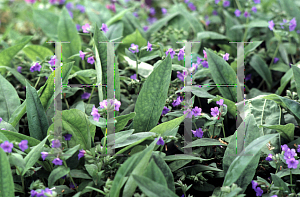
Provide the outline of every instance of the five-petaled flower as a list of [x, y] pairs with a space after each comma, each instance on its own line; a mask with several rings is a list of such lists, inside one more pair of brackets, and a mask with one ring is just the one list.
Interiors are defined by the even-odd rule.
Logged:
[[30, 69], [31, 72], [38, 71], [40, 72], [41, 66], [38, 62], [37, 63], [33, 65]]
[[86, 24], [82, 26], [83, 32], [84, 33], [89, 33], [88, 29], [89, 31], [90, 27], [90, 26], [87, 22]]
[[260, 2], [260, 0], [253, 0], [255, 4], [259, 4]]
[[236, 9], [234, 13], [236, 17], [239, 17], [241, 13], [241, 11], [237, 9]]
[[230, 5], [230, 1], [224, 1], [223, 4], [224, 7], [229, 7]]
[[81, 95], [81, 99], [85, 100], [83, 99], [89, 99], [89, 98], [91, 94], [92, 93], [85, 92]]
[[167, 9], [163, 8], [161, 10], [164, 16], [167, 12]]
[[27, 143], [28, 145], [28, 141], [27, 140], [23, 140], [18, 144], [20, 149], [24, 152], [28, 147]]
[[61, 145], [60, 141], [57, 139], [55, 140], [53, 140], [52, 143], [52, 148], [59, 148]]
[[82, 59], [83, 60], [84, 60], [85, 54], [81, 51], [79, 51], [80, 55], [79, 55]]
[[287, 160], [286, 161], [287, 165], [288, 163], [288, 168], [292, 168], [296, 169], [298, 164], [299, 164], [299, 161], [297, 160], [294, 159], [296, 158], [292, 158]]
[[180, 49], [178, 55], [178, 61], [180, 61], [184, 59], [184, 48], [186, 47], [184, 47]]
[[55, 55], [51, 57], [50, 61], [47, 62], [52, 66], [56, 65], [55, 64], [56, 55]]
[[169, 109], [168, 109], [165, 105], [164, 107], [161, 115], [162, 115], [162, 116], [166, 114], [171, 110]]
[[272, 158], [272, 154], [269, 154], [268, 157], [267, 156], [265, 160], [270, 161], [274, 160]]
[[48, 152], [41, 152], [41, 155], [43, 156], [41, 156], [44, 161], [47, 156], [48, 156]]
[[0, 123], [1, 123], [3, 119], [0, 117]]
[[204, 58], [207, 58], [207, 54], [205, 50], [203, 50]]
[[274, 60], [274, 64], [276, 64], [279, 60], [279, 58], [275, 57]]
[[155, 8], [151, 7], [150, 10], [150, 15], [153, 15], [151, 16], [155, 15], [155, 12], [156, 14]]
[[257, 12], [257, 8], [254, 6], [250, 9], [255, 13]]
[[193, 11], [197, 10], [196, 9], [195, 5], [191, 2], [188, 4], [188, 7]]
[[218, 107], [213, 107], [215, 108], [211, 108], [211, 114], [214, 118], [215, 117], [219, 115], [219, 112]]
[[51, 162], [55, 165], [62, 165], [62, 161], [63, 162], [61, 159], [57, 158], [56, 158]]
[[295, 16], [290, 22], [289, 31], [294, 31], [294, 29], [295, 29], [297, 25], [297, 20], [296, 22]]
[[19, 67], [18, 65], [17, 70], [20, 74], [21, 72], [22, 67], [20, 66]]
[[[164, 145], [164, 141], [162, 137], [161, 136], [157, 142], [157, 145]], [[154, 139], [157, 140], [157, 138]]]
[[185, 112], [183, 113], [188, 115], [185, 117], [189, 118], [192, 118], [192, 110], [190, 109], [186, 109], [188, 110], [184, 111]]
[[81, 151], [80, 149], [78, 156], [78, 160], [82, 157], [83, 157], [86, 152], [86, 151], [82, 149]]
[[134, 44], [133, 42], [131, 45], [131, 47], [129, 47], [129, 49], [132, 53], [136, 53], [139, 52], [138, 46], [139, 48], [139, 46]]
[[91, 114], [93, 116], [93, 120], [98, 122], [100, 117], [100, 113], [99, 115], [98, 110], [98, 109], [94, 107], [96, 106], [93, 106]]
[[199, 115], [201, 115], [201, 113], [202, 109], [200, 107], [199, 109], [197, 105], [196, 107], [192, 109], [192, 115], [196, 116], [195, 117]]
[[180, 104], [182, 101], [181, 97], [182, 98], [183, 97], [178, 96], [180, 97], [177, 97], [177, 99], [173, 101], [175, 102], [172, 103], [173, 107], [180, 105]]
[[271, 31], [273, 31], [274, 25], [274, 24], [273, 20], [269, 21], [268, 20], [269, 25], [270, 26], [268, 26]]
[[94, 60], [93, 56], [92, 56], [88, 58], [87, 61], [88, 63], [93, 64], [94, 64], [95, 60]]
[[208, 68], [208, 62], [204, 60], [204, 61], [201, 62], [202, 66], [206, 68]]
[[283, 145], [281, 145], [282, 151], [286, 151], [285, 152], [290, 148], [285, 144]]
[[72, 136], [72, 134], [66, 134], [64, 137], [66, 141], [70, 141]]
[[202, 138], [203, 136], [203, 132], [201, 128], [200, 128], [196, 129], [196, 131], [192, 130], [191, 130], [195, 137], [197, 137]]
[[147, 51], [152, 51], [152, 44], [148, 41], [147, 47]]
[[81, 13], [84, 13], [85, 11], [85, 7], [83, 5], [79, 4], [77, 4], [76, 7]]
[[250, 13], [246, 11], [244, 13], [244, 17], [246, 18], [250, 17]]
[[104, 23], [102, 23], [102, 25], [101, 30], [106, 33], [108, 30], [107, 25]]
[[229, 54], [227, 52], [223, 57], [224, 60], [228, 61], [229, 59]]
[[130, 76], [131, 79], [136, 80], [137, 80], [136, 76], [137, 78], [137, 76], [138, 75], [134, 74]]
[[177, 76], [180, 80], [184, 82], [184, 78], [187, 76], [187, 72], [184, 70], [183, 69], [183, 73], [182, 73], [178, 71], [177, 72]]
[[220, 101], [216, 101], [216, 105], [217, 104], [221, 106], [225, 104], [223, 104], [224, 102], [224, 100], [222, 99], [218, 100]]
[[0, 146], [4, 151], [4, 152], [8, 152], [8, 153], [12, 152], [13, 144], [14, 143], [9, 143], [9, 141], [4, 141]]
[[175, 50], [174, 52], [172, 48], [171, 48], [167, 50], [165, 54], [166, 54], [166, 57], [169, 53], [171, 57], [172, 60], [174, 58], [175, 52]]

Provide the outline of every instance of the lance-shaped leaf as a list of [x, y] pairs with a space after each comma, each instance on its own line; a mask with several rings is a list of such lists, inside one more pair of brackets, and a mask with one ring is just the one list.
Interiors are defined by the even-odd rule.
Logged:
[[0, 116], [3, 120], [8, 121], [12, 115], [15, 110], [20, 106], [20, 100], [16, 90], [15, 89], [8, 80], [7, 80], [0, 74]]
[[290, 141], [293, 141], [294, 139], [294, 135], [295, 125], [291, 123], [289, 123], [285, 125], [261, 125], [258, 127], [266, 127], [264, 128], [274, 129], [279, 132], [281, 136]]
[[28, 118], [28, 123], [30, 136], [34, 138], [39, 140], [43, 140], [47, 135], [47, 131], [49, 126], [45, 111], [39, 98], [37, 92], [34, 87], [33, 87], [27, 83], [26, 88], [26, 102]]
[[290, 193], [290, 191], [286, 183], [280, 178], [276, 175], [272, 173], [271, 172], [272, 181], [274, 182], [274, 186], [278, 187], [282, 187], [283, 189], [283, 191], [288, 191], [286, 192]]
[[42, 10], [33, 10], [33, 17], [35, 24], [41, 28], [44, 33], [50, 37], [54, 37], [57, 36], [57, 25], [59, 21], [59, 17], [55, 14], [51, 12], [44, 9]]
[[[217, 55], [212, 51], [210, 49], [208, 50], [206, 49], [207, 56], [209, 68], [210, 71], [214, 81], [217, 84], [223, 84], [221, 85], [228, 84], [236, 84], [236, 74], [235, 72], [227, 62], [222, 58]], [[237, 98], [237, 91], [236, 87], [218, 87], [219, 90], [223, 97], [230, 100], [234, 102], [236, 102]]]
[[[251, 142], [245, 149], [245, 150], [236, 157], [230, 166], [225, 177], [223, 184], [223, 186], [229, 186], [238, 181], [239, 178], [247, 177], [248, 176], [247, 172], [253, 174], [253, 170], [255, 171], [259, 161], [261, 148], [269, 141], [275, 137], [278, 137], [279, 134], [269, 134], [260, 137]], [[237, 185], [241, 187], [246, 186], [246, 188], [251, 181], [250, 179], [246, 181], [248, 182], [243, 182], [244, 185]], [[246, 155], [250, 155], [251, 156], [246, 156]], [[251, 179], [253, 178], [252, 176]]]
[[188, 114], [186, 114], [182, 116], [172, 120], [162, 123], [158, 125], [149, 131], [152, 132], [157, 133], [163, 135], [163, 134], [172, 130], [179, 126], [186, 116]]
[[[78, 53], [81, 49], [81, 40], [76, 28], [76, 26], [69, 14], [68, 10], [64, 7], [60, 16], [58, 24], [58, 30], [57, 28], [58, 34], [58, 40], [66, 42], [70, 42], [63, 45], [63, 49], [62, 56], [63, 62], [67, 62], [71, 61], [68, 58], [73, 55]], [[75, 57], [76, 65], [79, 63], [79, 57]]]
[[296, 66], [292, 65], [292, 68], [295, 81], [296, 82], [296, 86], [298, 97], [300, 97], [300, 68]]
[[64, 166], [60, 166], [56, 168], [50, 173], [50, 174], [48, 178], [48, 185], [51, 189], [52, 188], [55, 182], [56, 181], [62, 177], [66, 175], [70, 172], [70, 168], [68, 168]]
[[128, 121], [134, 118], [136, 114], [135, 112], [130, 112], [132, 113], [116, 117], [115, 120], [116, 118], [117, 122], [115, 126], [115, 133], [119, 132], [120, 131], [127, 125]]
[[161, 114], [166, 101], [171, 77], [171, 71], [172, 69], [171, 58], [169, 54], [164, 61], [153, 71], [144, 83], [136, 102], [135, 109], [136, 115], [134, 119], [133, 125], [133, 129], [137, 132], [149, 131], [156, 126]]
[[53, 56], [53, 52], [48, 48], [43, 46], [37, 45], [30, 45], [26, 47], [23, 50], [27, 57], [31, 59], [32, 61], [36, 61], [36, 60], [38, 56], [41, 60], [43, 60], [48, 56]]
[[4, 152], [2, 148], [0, 148], [0, 197], [13, 197], [15, 196], [14, 191], [14, 183], [11, 169], [9, 161], [7, 156], [5, 152]]

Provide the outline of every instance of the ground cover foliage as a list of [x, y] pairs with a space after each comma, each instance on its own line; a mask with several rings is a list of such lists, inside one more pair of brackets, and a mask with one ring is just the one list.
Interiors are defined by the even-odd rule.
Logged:
[[[139, 1], [127, 0], [123, 1], [35, 0], [11, 0], [0, 2], [0, 179], [0, 197], [27, 196], [66, 196], [133, 197], [209, 196], [213, 197], [254, 196], [273, 197], [300, 196], [299, 174], [300, 132], [300, 85], [299, 42], [300, 0], [208, 0]], [[92, 85], [108, 83], [107, 69], [110, 65], [108, 41], [115, 42], [114, 47], [114, 100], [108, 99], [108, 87]], [[237, 44], [229, 42], [252, 42], [244, 44], [244, 84], [237, 82], [238, 53]], [[55, 91], [55, 72], [61, 72], [61, 84], [68, 84], [61, 87], [62, 114], [56, 116], [54, 98], [61, 93]], [[107, 119], [110, 111], [114, 111], [114, 134], [107, 134]], [[61, 44], [61, 69], [54, 63], [58, 61], [54, 42], [70, 42]], [[62, 124], [62, 133], [57, 133], [55, 122], [59, 117]], [[192, 143], [185, 144], [185, 132], [192, 136]], [[186, 130], [185, 119], [192, 119], [191, 130]], [[114, 144], [115, 154], [109, 156], [107, 147]], [[192, 44], [191, 49], [184, 48], [187, 41], [201, 41]], [[241, 102], [242, 98], [240, 88], [244, 85], [245, 100]], [[241, 125], [236, 125], [237, 116], [243, 117]], [[186, 99], [186, 90], [191, 92], [190, 103]], [[187, 78], [191, 78], [191, 87], [185, 86]], [[189, 57], [191, 62], [190, 69], [185, 68]], [[185, 154], [186, 148], [191, 148], [192, 154]], [[76, 88], [70, 84], [86, 84]], [[191, 51], [191, 58], [186, 55], [187, 49]]]

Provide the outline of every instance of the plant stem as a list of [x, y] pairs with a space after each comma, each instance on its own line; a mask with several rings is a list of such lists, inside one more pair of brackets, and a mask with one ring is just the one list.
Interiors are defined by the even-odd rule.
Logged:
[[262, 85], [264, 82], [264, 80], [262, 80], [257, 89], [259, 89]]
[[[245, 33], [244, 32], [243, 42], [245, 42], [248, 30], [248, 26], [246, 26]], [[249, 17], [247, 17], [246, 21], [246, 25], [248, 25], [249, 19]]]
[[222, 120], [222, 126], [224, 138], [226, 137], [225, 134], [224, 125]]
[[236, 3], [239, 10], [240, 10], [241, 12], [242, 8], [238, 0], [235, 0]]
[[139, 60], [136, 54], [136, 78], [138, 81], [138, 62]]
[[292, 169], [290, 167], [290, 178], [291, 190], [293, 186], [292, 185]]
[[279, 42], [275, 50], [271, 63], [269, 67], [271, 67], [273, 65], [274, 59], [275, 58], [277, 54], [279, 49], [279, 44], [280, 46], [281, 42]]
[[69, 109], [69, 105], [67, 100], [65, 96], [64, 95], [64, 99], [66, 103], [67, 107], [67, 109]]
[[95, 86], [93, 86], [91, 94], [89, 98], [88, 103], [89, 104], [94, 91]]
[[22, 175], [22, 174], [17, 166], [16, 167], [15, 165], [16, 169], [21, 176], [22, 187], [22, 191], [25, 192], [24, 178]]
[[197, 131], [197, 127], [195, 123], [196, 122], [193, 122], [196, 129]]
[[[73, 183], [74, 186], [76, 191], [78, 192], [77, 187], [76, 189], [76, 185], [70, 173], [70, 171], [68, 174], [70, 178], [72, 183]], [[68, 167], [65, 160], [63, 160], [65, 167], [68, 168]]]

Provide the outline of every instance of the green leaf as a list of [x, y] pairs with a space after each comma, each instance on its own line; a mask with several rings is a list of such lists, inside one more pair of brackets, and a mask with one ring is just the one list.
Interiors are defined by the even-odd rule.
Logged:
[[[103, 25], [102, 24], [102, 23], [106, 23], [112, 16], [111, 15], [111, 11], [106, 8], [104, 4], [102, 4], [99, 2], [85, 1], [85, 6], [86, 12], [85, 12], [87, 15], [92, 24], [98, 23], [96, 24], [99, 26]], [[108, 28], [110, 31], [111, 25], [110, 28]]]
[[[0, 68], [4, 68], [11, 72], [17, 79], [22, 85], [26, 86], [26, 77], [25, 77], [17, 71], [17, 69], [6, 66], [0, 66]], [[29, 82], [32, 86], [32, 82], [27, 80], [27, 82]]]
[[4, 128], [4, 129], [9, 131], [18, 132], [11, 124], [3, 120], [2, 120], [0, 124], [0, 128]]
[[181, 168], [192, 161], [193, 160], [176, 160], [169, 164], [169, 168], [170, 168], [172, 172], [174, 172], [179, 169]]
[[71, 148], [70, 148], [64, 153], [63, 153], [62, 157], [63, 156], [66, 161], [68, 159], [72, 156], [79, 150], [80, 144], [79, 144], [75, 146]]
[[153, 152], [152, 155], [152, 157], [158, 167], [163, 174], [166, 180], [168, 188], [172, 191], [175, 192], [175, 188], [174, 179], [172, 172], [169, 167], [159, 154], [157, 152]]
[[237, 111], [236, 103], [235, 103], [232, 101], [222, 97], [218, 95], [217, 94], [217, 98], [212, 99], [212, 101], [216, 101], [214, 102], [221, 100], [219, 99], [223, 99], [224, 100], [224, 104], [228, 105], [227, 106], [227, 109], [229, 113], [233, 116], [236, 116], [236, 109]]
[[190, 155], [182, 154], [178, 154], [174, 155], [170, 155], [163, 158], [166, 161], [170, 161], [185, 160], [197, 160], [202, 161], [209, 160], [211, 159], [205, 159], [198, 157]]
[[[33, 17], [35, 24], [36, 24], [41, 28], [44, 33], [50, 37], [53, 37], [57, 36], [57, 30], [59, 19], [59, 17], [55, 14], [46, 10], [42, 9], [44, 10], [33, 10]], [[63, 40], [66, 41], [70, 41], [68, 40]]]
[[180, 14], [185, 18], [187, 23], [189, 23], [194, 32], [194, 36], [195, 35], [199, 32], [202, 32], [203, 30], [202, 24], [200, 22], [195, 16], [196, 15], [192, 15], [189, 11], [188, 12], [185, 6], [183, 5], [185, 4], [177, 4], [174, 6], [178, 6], [178, 10], [180, 10]]
[[[292, 0], [286, 0], [284, 1], [279, 1], [280, 5], [280, 8], [281, 6], [282, 10], [284, 10], [286, 14], [293, 18], [294, 16], [296, 19], [296, 21], [300, 21], [300, 11], [297, 5], [296, 6], [296, 2]], [[300, 30], [300, 27], [298, 26], [296, 26], [295, 31]]]
[[131, 60], [136, 61], [137, 61], [137, 58], [135, 54], [130, 51], [126, 48], [125, 47], [125, 52], [126, 56], [128, 56]]
[[127, 48], [127, 49], [132, 46], [131, 45], [133, 42], [134, 44], [139, 46], [139, 52], [141, 48], [142, 47], [147, 46], [147, 41], [142, 35], [138, 29], [136, 29], [133, 33], [128, 35], [123, 39], [122, 38], [122, 43], [120, 43], [118, 50], [119, 51], [123, 54], [125, 53], [125, 48]]
[[239, 41], [243, 39], [243, 31], [240, 29], [231, 30], [231, 26], [232, 27], [235, 25], [240, 25], [239, 21], [235, 18], [230, 15], [226, 10], [223, 10], [223, 12], [225, 16], [225, 24], [226, 30], [225, 35], [231, 40], [237, 42], [235, 41]]
[[254, 20], [250, 22], [251, 23], [240, 25], [235, 25], [230, 28], [230, 30], [234, 30], [248, 27], [249, 29], [255, 27], [268, 27], [268, 25], [269, 25], [267, 21], [263, 20]]
[[[156, 133], [150, 132], [139, 132], [141, 133], [136, 133], [129, 136], [126, 140], [122, 141], [121, 140], [117, 143], [115, 143], [115, 148], [118, 148], [133, 144], [142, 140], [144, 141], [145, 140], [149, 137], [153, 136], [154, 138], [155, 134]], [[119, 133], [114, 134], [116, 135]], [[125, 133], [124, 130], [123, 132]]]
[[12, 115], [15, 110], [20, 106], [20, 100], [18, 94], [16, 90], [8, 80], [6, 79], [0, 74], [0, 116], [4, 121], [8, 121]]
[[203, 39], [218, 40], [229, 40], [229, 38], [221, 34], [211, 31], [205, 31], [197, 33], [197, 38], [202, 40]]
[[[120, 40], [123, 35], [123, 32], [124, 26], [122, 22], [120, 21], [113, 24], [109, 27], [107, 32], [105, 33], [106, 37], [110, 40], [120, 41], [119, 39], [117, 40], [114, 39], [120, 38]], [[115, 48], [116, 50], [119, 44], [120, 43], [118, 43], [115, 44]]]
[[15, 45], [5, 49], [0, 52], [0, 65], [3, 66], [10, 66], [10, 63], [14, 56], [25, 47], [25, 45], [29, 43], [33, 37], [31, 36], [25, 36], [24, 39], [21, 40], [23, 41]]
[[274, 182], [274, 186], [278, 187], [282, 187], [283, 189], [283, 191], [288, 191], [289, 194], [290, 192], [290, 191], [286, 183], [280, 178], [276, 175], [272, 173], [271, 172], [272, 181]]
[[135, 129], [135, 132], [140, 132], [149, 131], [156, 126], [161, 114], [166, 101], [171, 77], [171, 71], [172, 69], [171, 58], [169, 54], [164, 61], [153, 71], [144, 83], [136, 102], [135, 109], [136, 115], [133, 122], [133, 129]]
[[170, 121], [165, 122], [158, 125], [149, 131], [151, 132], [163, 135], [165, 133], [170, 131], [179, 126], [184, 119], [186, 115], [182, 115], [184, 116], [181, 116], [177, 118]]
[[[280, 83], [280, 87], [277, 89], [276, 94], [281, 95], [285, 88], [287, 84], [291, 81], [293, 74], [293, 70], [289, 68], [287, 72], [282, 76], [284, 77], [281, 77]], [[297, 81], [296, 84], [297, 86]]]
[[[71, 140], [69, 141], [68, 142], [68, 147], [71, 148], [79, 144], [80, 144], [80, 149], [89, 150], [91, 147], [91, 137], [94, 137], [96, 127], [90, 123], [86, 114], [83, 112], [77, 109], [72, 109], [68, 110], [63, 110], [62, 113], [62, 126], [63, 132], [70, 134], [72, 134]], [[53, 124], [49, 127], [48, 132], [48, 136], [50, 132], [50, 131], [54, 131], [54, 124]], [[49, 138], [49, 142], [51, 142], [53, 138], [52, 134]]]
[[70, 168], [68, 168], [64, 166], [59, 166], [53, 170], [50, 174], [48, 178], [48, 187], [51, 188], [54, 186], [55, 181], [56, 181], [62, 177], [66, 175], [70, 172]]
[[292, 65], [293, 75], [295, 80], [296, 86], [298, 97], [300, 96], [300, 68], [296, 66]]
[[[122, 188], [126, 181], [127, 179], [127, 183], [124, 188], [123, 195], [124, 197], [128, 196], [132, 196], [137, 186], [134, 181], [132, 175], [135, 174], [141, 175], [145, 169], [148, 163], [151, 156], [151, 154], [155, 145], [158, 140], [158, 139], [152, 142], [148, 147], [141, 152], [135, 154], [126, 160], [121, 166], [118, 170], [114, 178], [114, 180], [112, 186], [110, 190], [110, 197], [119, 197], [121, 188]], [[126, 178], [129, 177], [128, 179]]]
[[[125, 141], [126, 141], [127, 138], [131, 136], [134, 131], [133, 129], [129, 129], [131, 130], [121, 131], [120, 132], [107, 135], [107, 141], [109, 141], [111, 142], [106, 144], [108, 145], [119, 144]], [[102, 144], [104, 144], [104, 138], [102, 138], [101, 143]], [[114, 138], [114, 141], [111, 140]]]
[[167, 183], [165, 178], [163, 174], [156, 164], [153, 159], [149, 162], [149, 163], [143, 175], [144, 176], [159, 184], [164, 186], [167, 187]]
[[182, 148], [188, 148], [202, 146], [209, 146], [220, 145], [225, 146], [223, 145], [227, 146], [224, 144], [223, 144], [217, 140], [216, 139], [206, 138], [200, 138], [202, 139], [198, 139], [192, 142], [186, 146]]
[[255, 50], [263, 41], [255, 41], [251, 43], [250, 43], [245, 47], [244, 51], [245, 57], [247, 57], [249, 53]]
[[6, 154], [2, 148], [0, 148], [0, 197], [13, 197], [15, 196], [14, 191], [14, 183], [11, 169], [10, 164], [8, 158]]
[[[275, 137], [276, 137], [280, 134], [269, 134], [260, 137], [254, 140], [247, 146], [243, 152], [236, 157], [230, 166], [226, 174], [223, 184], [223, 186], [230, 186], [235, 182], [242, 176], [251, 163], [251, 166], [255, 166], [255, 170], [260, 158], [260, 151], [263, 146], [269, 141]], [[247, 185], [252, 181], [250, 179]], [[244, 156], [246, 155], [254, 155], [252, 156]], [[240, 187], [243, 185], [239, 185]]]
[[130, 112], [132, 113], [124, 115], [116, 117], [115, 116], [115, 120], [117, 120], [117, 122], [115, 126], [115, 133], [119, 132], [120, 131], [127, 125], [128, 121], [134, 118], [136, 114], [135, 112]]
[[106, 22], [106, 24], [108, 27], [114, 23], [122, 19], [125, 13], [133, 9], [131, 8], [127, 9], [126, 9], [122, 11], [115, 15]]
[[25, 167], [25, 160], [24, 160], [22, 155], [16, 153], [12, 153], [8, 156], [9, 158], [9, 162], [10, 164], [15, 166], [19, 168], [20, 172], [22, 173], [22, 172]]
[[279, 43], [279, 52], [284, 62], [288, 65], [289, 65], [289, 60], [287, 52], [283, 44], [281, 43]]
[[176, 93], [181, 92], [189, 91], [189, 90], [195, 95], [200, 98], [205, 98], [214, 99], [216, 98], [217, 100], [216, 96], [209, 94], [205, 88], [201, 88], [197, 86], [186, 86], [184, 87], [180, 90], [176, 91]]
[[31, 150], [28, 155], [24, 158], [26, 164], [22, 174], [23, 177], [27, 171], [33, 166], [34, 166], [37, 161], [38, 161], [41, 156], [41, 153], [43, 150], [45, 143], [49, 136], [47, 136], [47, 137]]
[[[209, 67], [210, 72], [211, 70], [211, 74], [215, 83], [218, 84], [222, 85], [227, 84], [236, 84], [236, 74], [235, 72], [225, 60], [217, 55], [212, 51], [210, 49], [208, 50], [206, 49], [207, 56]], [[237, 92], [236, 87], [218, 87], [219, 90], [223, 97], [230, 100], [234, 102], [236, 102], [237, 98]]]
[[[128, 26], [132, 26], [133, 30], [137, 29], [141, 34], [144, 37], [146, 37], [146, 34], [142, 27], [139, 19], [135, 17], [134, 16], [132, 12], [127, 12], [122, 19], [124, 25]], [[131, 34], [133, 32], [132, 30]]]
[[88, 179], [92, 179], [85, 171], [81, 170], [74, 169], [70, 171], [70, 176], [74, 178]]
[[45, 111], [40, 100], [36, 91], [35, 88], [28, 84], [26, 86], [26, 102], [28, 118], [28, 123], [30, 136], [39, 140], [43, 140], [47, 135], [47, 131], [49, 126]]
[[293, 141], [294, 139], [294, 135], [295, 125], [291, 123], [289, 123], [285, 125], [266, 125], [266, 124], [258, 126], [261, 128], [262, 127], [272, 129], [274, 129], [278, 131], [278, 134], [279, 132], [281, 136], [290, 141]]
[[[44, 91], [42, 93], [40, 97], [40, 100], [45, 110], [47, 110], [50, 106], [51, 104], [54, 100], [54, 85], [55, 69], [50, 75], [45, 85]], [[62, 81], [63, 84], [66, 84], [68, 77], [72, 69], [74, 62], [69, 62], [71, 63], [66, 63], [61, 67]]]
[[276, 64], [272, 64], [269, 68], [271, 70], [273, 70], [286, 73], [290, 68], [289, 65], [286, 64], [281, 62], [277, 62]]
[[30, 45], [24, 48], [23, 49], [23, 50], [27, 57], [31, 59], [32, 61], [36, 61], [38, 56], [41, 60], [43, 60], [48, 56], [53, 56], [53, 52], [49, 49], [43, 46], [37, 45]]
[[[69, 14], [68, 10], [64, 7], [61, 14], [59, 19], [57, 32], [58, 34], [58, 39], [61, 41], [69, 42], [71, 43], [64, 44], [63, 49], [62, 56], [63, 62], [67, 62], [71, 61], [68, 58], [73, 55], [78, 53], [81, 49], [81, 40], [79, 35], [77, 32], [76, 26]], [[75, 57], [76, 66], [79, 62], [79, 57], [78, 57], [76, 59]]]
[[21, 105], [20, 104], [12, 114], [11, 117], [10, 117], [8, 122], [13, 126], [16, 127], [18, 123], [23, 116], [26, 112], [26, 102], [24, 101]]
[[266, 82], [269, 90], [271, 89], [272, 85], [272, 76], [270, 71], [266, 63], [265, 62], [259, 55], [255, 54], [256, 55], [253, 55], [250, 61], [251, 68], [252, 66], [256, 71]]
[[162, 186], [161, 184], [155, 182], [148, 178], [143, 176], [133, 175], [132, 175], [136, 183], [142, 191], [144, 193], [148, 196], [155, 197], [177, 197], [177, 196], [173, 191], [169, 190], [166, 186]]

